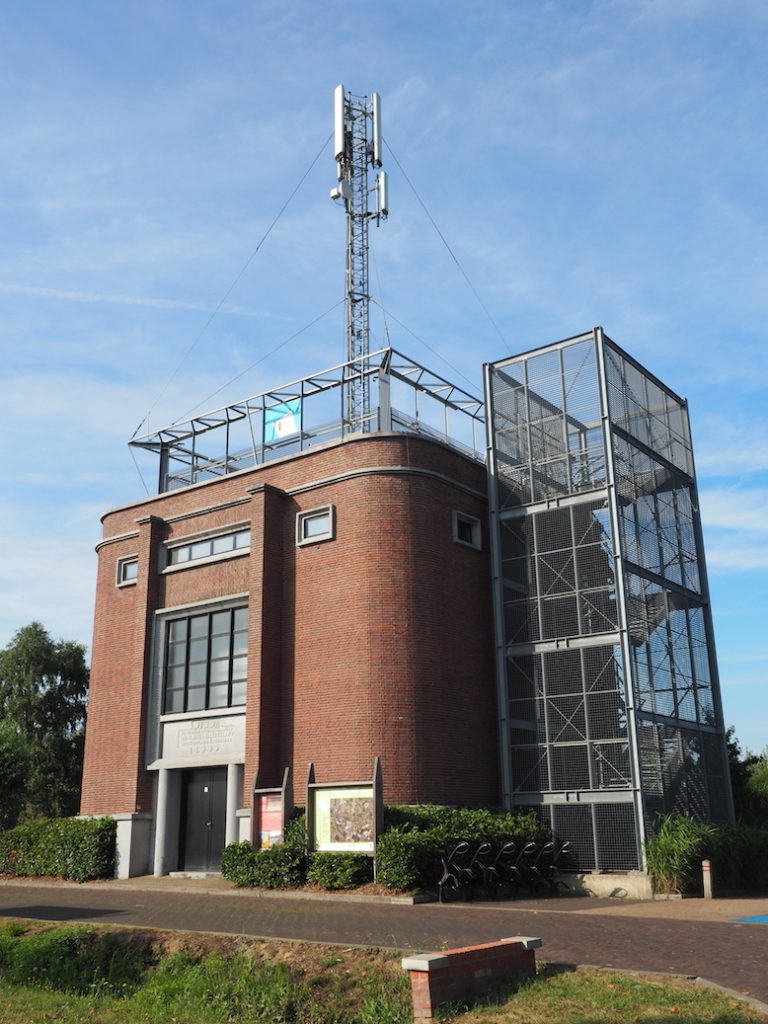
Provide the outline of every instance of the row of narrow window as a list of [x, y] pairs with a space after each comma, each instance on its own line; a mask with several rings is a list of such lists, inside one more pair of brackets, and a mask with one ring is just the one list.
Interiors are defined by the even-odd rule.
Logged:
[[[247, 550], [250, 546], [251, 532], [248, 527], [238, 530], [169, 547], [167, 551], [167, 567], [181, 566], [197, 561]], [[296, 521], [296, 544], [301, 546], [333, 539], [335, 535], [335, 506], [330, 506], [298, 513]], [[481, 536], [480, 521], [474, 517], [453, 511], [453, 541], [478, 549], [481, 547]], [[117, 561], [117, 586], [135, 583], [138, 578], [138, 557], [130, 556]]]
[[[250, 547], [252, 533], [248, 527], [238, 530], [171, 546], [167, 550], [167, 567], [181, 566], [197, 561], [244, 551]], [[296, 541], [299, 546], [333, 539], [335, 531], [334, 514], [334, 506], [327, 506], [323, 508], [298, 513], [296, 523]], [[138, 577], [138, 558], [133, 556], [118, 560], [116, 585], [135, 583]]]

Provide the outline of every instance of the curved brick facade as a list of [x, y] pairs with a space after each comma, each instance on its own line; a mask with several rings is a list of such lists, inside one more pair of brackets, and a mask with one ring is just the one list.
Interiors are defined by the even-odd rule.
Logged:
[[[234, 596], [248, 607], [248, 668], [244, 767], [238, 806], [249, 807], [249, 791], [258, 770], [260, 785], [279, 785], [284, 767], [292, 767], [297, 802], [304, 802], [307, 765], [312, 760], [321, 781], [347, 781], [370, 777], [374, 755], [381, 757], [386, 803], [496, 804], [499, 798], [485, 468], [440, 443], [408, 435], [372, 435], [346, 441], [114, 510], [105, 515], [99, 565], [82, 804], [82, 814], [153, 812], [154, 738], [157, 732], [158, 621], [166, 609], [191, 609]], [[251, 525], [250, 552], [164, 574], [164, 544], [221, 527]], [[335, 507], [335, 538], [297, 547], [296, 516], [300, 512], [326, 505]], [[479, 551], [453, 539], [452, 511], [480, 519], [484, 538]], [[116, 586], [118, 559], [138, 555], [138, 580], [129, 586]]]

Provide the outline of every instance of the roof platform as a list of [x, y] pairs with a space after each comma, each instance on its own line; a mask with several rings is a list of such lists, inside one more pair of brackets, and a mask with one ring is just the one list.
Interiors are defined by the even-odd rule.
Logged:
[[[484, 401], [390, 347], [371, 353], [362, 364], [358, 361], [344, 363], [218, 409], [174, 423], [131, 440], [129, 446], [156, 452], [159, 458], [159, 493], [214, 479], [353, 435], [393, 432], [415, 433], [436, 439], [481, 462], [485, 459]], [[362, 386], [370, 393], [370, 404], [364, 416], [351, 418], [347, 413], [349, 389]]]

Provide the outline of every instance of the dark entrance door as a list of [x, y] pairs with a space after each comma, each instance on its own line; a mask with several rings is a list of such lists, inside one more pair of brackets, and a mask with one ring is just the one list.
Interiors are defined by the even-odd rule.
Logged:
[[214, 871], [219, 869], [222, 851], [225, 844], [225, 827], [227, 772], [226, 768], [201, 768], [184, 771], [182, 782], [180, 863], [183, 871]]

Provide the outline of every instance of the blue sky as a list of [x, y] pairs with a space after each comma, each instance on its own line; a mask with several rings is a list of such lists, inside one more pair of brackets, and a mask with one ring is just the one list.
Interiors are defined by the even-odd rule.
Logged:
[[[339, 308], [273, 355], [268, 353], [343, 298], [344, 217], [327, 196], [336, 174], [329, 146], [169, 386], [165, 384], [331, 131], [331, 91], [340, 80], [356, 93], [382, 93], [384, 137], [445, 235], [497, 326], [485, 314], [390, 158], [391, 218], [374, 236], [374, 293], [427, 347], [390, 320], [392, 343], [440, 373], [481, 386], [481, 363], [602, 325], [610, 336], [690, 401], [726, 716], [745, 745], [759, 751], [768, 741], [768, 613], [767, 204], [768, 157], [765, 52], [768, 6], [758, 0], [560, 0], [556, 2], [391, 2], [354, 8], [339, 2], [55, 2], [1, 3], [0, 297], [3, 380], [0, 432], [5, 497], [0, 506], [0, 645], [34, 618], [55, 635], [90, 643], [100, 513], [144, 492], [125, 443], [151, 408], [150, 428], [174, 420], [259, 359], [258, 365], [208, 403], [216, 407], [343, 359], [343, 310]], [[372, 345], [382, 342], [383, 324], [376, 316]]]

